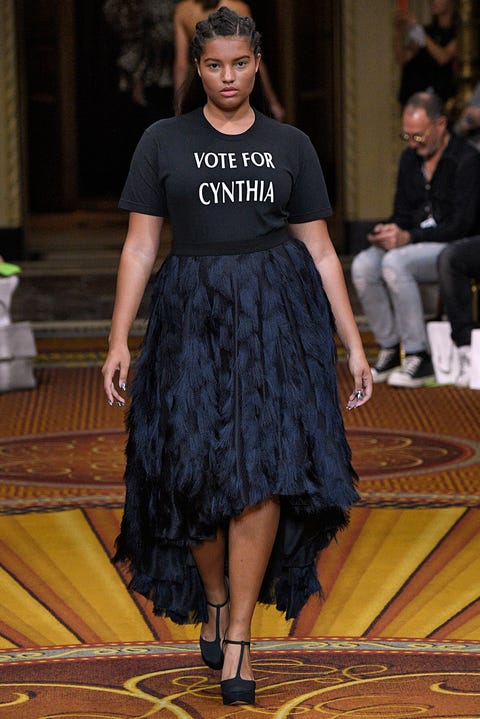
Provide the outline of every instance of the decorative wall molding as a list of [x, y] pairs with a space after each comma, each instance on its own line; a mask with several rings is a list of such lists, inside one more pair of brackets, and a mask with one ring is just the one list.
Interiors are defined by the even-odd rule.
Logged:
[[20, 227], [22, 218], [21, 204], [21, 168], [20, 145], [19, 110], [15, 13], [14, 0], [0, 0], [0, 162], [0, 186], [2, 190], [0, 194], [0, 226], [4, 228], [11, 227]]
[[344, 116], [344, 185], [345, 191], [344, 206], [347, 220], [354, 220], [358, 215], [358, 196], [357, 189], [359, 184], [358, 169], [358, 126], [357, 109], [358, 105], [357, 94], [357, 86], [355, 68], [356, 41], [355, 24], [355, 0], [344, 0], [342, 10], [343, 36]]
[[395, 62], [393, 46], [393, 3], [387, 3], [383, 0], [342, 0], [344, 123], [344, 167], [345, 221], [350, 222], [368, 220], [388, 216], [391, 210], [395, 185], [398, 159], [400, 150], [398, 139], [400, 109], [396, 98], [399, 80], [399, 72]]

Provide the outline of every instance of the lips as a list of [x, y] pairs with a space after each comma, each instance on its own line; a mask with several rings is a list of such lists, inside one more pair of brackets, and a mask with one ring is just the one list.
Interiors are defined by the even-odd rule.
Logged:
[[224, 96], [229, 97], [234, 95], [238, 93], [238, 90], [234, 88], [227, 88], [220, 91], [221, 95]]

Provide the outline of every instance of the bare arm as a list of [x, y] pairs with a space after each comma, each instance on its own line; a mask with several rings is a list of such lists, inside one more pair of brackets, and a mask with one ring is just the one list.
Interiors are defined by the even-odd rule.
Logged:
[[[273, 117], [279, 121], [283, 121], [285, 118], [285, 111], [278, 98], [274, 90], [267, 67], [264, 61], [262, 60], [259, 67], [259, 73], [262, 84], [262, 88], [267, 102]], [[234, 3], [240, 7], [237, 7], [232, 8], [240, 15], [251, 17], [250, 7], [244, 3]]]
[[[349, 408], [362, 405], [369, 400], [372, 394], [373, 384], [371, 373], [363, 348], [359, 331], [355, 321], [348, 294], [341, 265], [330, 238], [325, 220], [317, 220], [312, 222], [290, 225], [292, 235], [303, 241], [312, 256], [315, 265], [321, 277], [323, 286], [331, 306], [338, 334], [347, 352], [349, 368], [354, 381], [354, 390], [349, 398]], [[363, 389], [363, 397], [359, 399], [355, 397], [355, 390]]]
[[442, 46], [432, 40], [433, 39], [426, 34], [425, 35], [426, 48], [430, 55], [435, 59], [438, 64], [443, 65], [448, 63], [456, 57], [457, 51], [457, 43], [456, 39], [451, 40], [446, 46]]
[[265, 97], [271, 112], [274, 118], [281, 122], [285, 119], [285, 111], [278, 98], [273, 88], [266, 65], [262, 60], [259, 67], [259, 72]]
[[136, 213], [130, 213], [128, 230], [120, 260], [117, 280], [116, 295], [109, 338], [109, 351], [102, 370], [104, 381], [104, 389], [109, 403], [117, 402], [123, 404], [124, 399], [114, 384], [114, 376], [118, 371], [118, 389], [126, 384], [130, 361], [130, 354], [128, 348], [128, 337], [131, 326], [136, 316], [158, 252], [161, 228], [163, 223], [163, 218]]
[[397, 10], [395, 14], [393, 40], [394, 52], [396, 61], [400, 66], [411, 60], [418, 51], [418, 45], [411, 43], [405, 43], [405, 30], [408, 24], [416, 22], [415, 16], [411, 13]]
[[184, 13], [184, 9], [181, 4], [176, 7], [174, 18], [174, 39], [175, 43], [174, 74], [174, 85], [175, 95], [177, 99], [187, 77], [189, 68], [189, 52], [190, 40], [185, 23]]

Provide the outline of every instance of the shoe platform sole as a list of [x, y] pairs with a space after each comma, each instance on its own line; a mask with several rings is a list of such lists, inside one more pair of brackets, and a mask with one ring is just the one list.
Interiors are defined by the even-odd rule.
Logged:
[[404, 377], [389, 377], [387, 382], [388, 386], [411, 388], [417, 388], [422, 387], [433, 382], [435, 378], [434, 375], [429, 375], [422, 377], [418, 378]]
[[388, 381], [389, 376], [395, 371], [400, 369], [400, 365], [397, 366], [383, 372], [379, 372], [372, 367], [372, 377], [375, 384], [384, 382]]

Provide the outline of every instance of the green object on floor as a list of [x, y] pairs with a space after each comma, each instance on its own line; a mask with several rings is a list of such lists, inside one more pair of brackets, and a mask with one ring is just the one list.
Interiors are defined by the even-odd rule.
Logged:
[[0, 262], [0, 276], [8, 277], [17, 274], [21, 272], [21, 268], [17, 265], [7, 262]]

